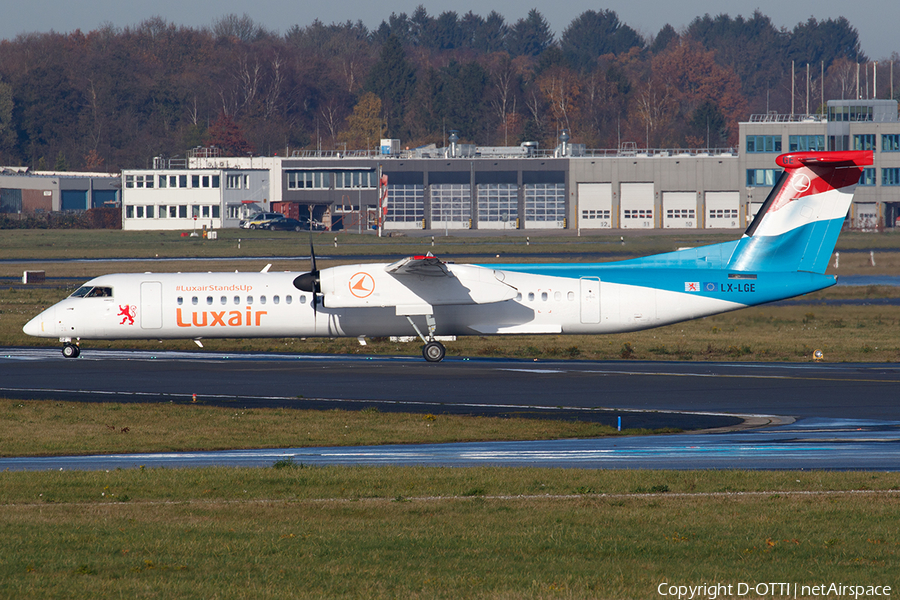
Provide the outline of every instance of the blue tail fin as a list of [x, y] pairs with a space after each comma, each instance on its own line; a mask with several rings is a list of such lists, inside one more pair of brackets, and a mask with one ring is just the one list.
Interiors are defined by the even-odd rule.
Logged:
[[854, 195], [863, 167], [873, 163], [873, 153], [869, 151], [848, 151], [844, 152], [805, 152], [780, 155], [776, 161], [785, 171], [739, 242], [727, 266], [731, 271], [802, 271], [822, 274], [826, 269]]

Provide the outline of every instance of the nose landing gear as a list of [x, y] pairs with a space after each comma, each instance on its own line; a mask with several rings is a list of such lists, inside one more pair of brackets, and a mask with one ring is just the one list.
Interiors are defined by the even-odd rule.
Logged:
[[62, 353], [65, 358], [77, 358], [80, 354], [80, 348], [76, 345], [70, 342], [67, 342], [63, 344]]

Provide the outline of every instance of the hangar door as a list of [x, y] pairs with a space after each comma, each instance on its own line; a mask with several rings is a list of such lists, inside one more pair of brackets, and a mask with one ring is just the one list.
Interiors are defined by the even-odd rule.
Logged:
[[142, 329], [158, 329], [162, 327], [162, 287], [161, 282], [143, 282], [141, 285], [141, 304], [140, 321]]
[[663, 206], [664, 228], [697, 228], [697, 194], [694, 192], [663, 192]]
[[621, 183], [620, 228], [654, 228], [654, 183]]
[[600, 228], [598, 229], [612, 228], [612, 183], [579, 183], [577, 187], [579, 216], [579, 227], [585, 229]]
[[741, 228], [742, 225], [739, 216], [740, 210], [740, 194], [736, 191], [731, 191], [727, 192], [705, 192], [705, 205], [706, 217], [705, 228], [711, 229], [716, 228]]
[[87, 190], [61, 190], [61, 210], [85, 210], [88, 208], [87, 201]]

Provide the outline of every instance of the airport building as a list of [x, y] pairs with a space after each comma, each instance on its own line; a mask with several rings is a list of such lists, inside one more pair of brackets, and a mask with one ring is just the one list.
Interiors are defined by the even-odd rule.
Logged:
[[23, 167], [0, 167], [0, 214], [33, 215], [53, 212], [80, 211], [92, 208], [119, 206], [119, 191], [121, 180], [120, 175], [106, 174], [66, 172], [35, 172]]
[[848, 218], [850, 227], [867, 230], [894, 227], [900, 214], [900, 128], [896, 101], [890, 100], [828, 101], [826, 115], [755, 115], [739, 126], [739, 148], [715, 149], [640, 149], [629, 143], [616, 150], [591, 150], [570, 142], [564, 131], [555, 149], [541, 149], [531, 142], [517, 147], [481, 147], [459, 143], [452, 134], [447, 148], [428, 147], [401, 151], [399, 140], [383, 140], [380, 152], [298, 153], [288, 157], [222, 157], [212, 149], [196, 149], [185, 159], [155, 161], [154, 169], [123, 171], [123, 229], [176, 229], [237, 227], [241, 218], [258, 211], [277, 211], [293, 217], [306, 213], [336, 230], [364, 231], [375, 227], [380, 206], [384, 207], [384, 230], [478, 230], [745, 229], [780, 174], [773, 161], [777, 155], [788, 151], [874, 149], [876, 163], [865, 171]]

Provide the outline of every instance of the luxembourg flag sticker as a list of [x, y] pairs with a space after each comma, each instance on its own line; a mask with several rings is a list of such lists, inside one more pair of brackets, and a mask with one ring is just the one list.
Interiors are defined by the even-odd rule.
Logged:
[[685, 292], [700, 292], [700, 282], [685, 282]]

